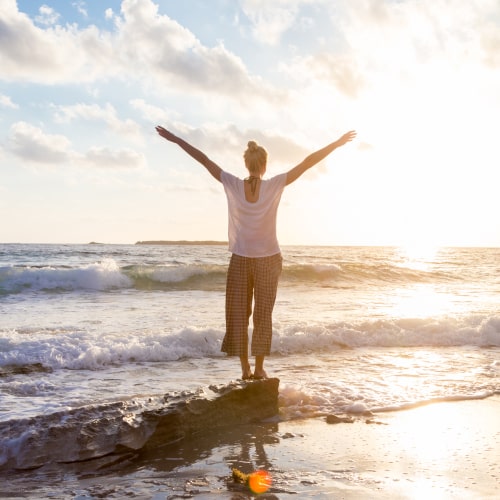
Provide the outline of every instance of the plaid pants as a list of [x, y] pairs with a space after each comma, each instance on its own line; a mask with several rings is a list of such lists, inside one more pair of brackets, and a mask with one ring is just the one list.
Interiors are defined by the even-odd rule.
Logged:
[[251, 356], [270, 355], [272, 335], [272, 313], [276, 297], [279, 277], [282, 269], [282, 257], [280, 253], [268, 257], [250, 258], [232, 254], [228, 270], [226, 288], [226, 333], [220, 350], [231, 356], [237, 356], [248, 355], [248, 333], [249, 319], [252, 314], [252, 303], [254, 298], [253, 325], [254, 325], [251, 346]]

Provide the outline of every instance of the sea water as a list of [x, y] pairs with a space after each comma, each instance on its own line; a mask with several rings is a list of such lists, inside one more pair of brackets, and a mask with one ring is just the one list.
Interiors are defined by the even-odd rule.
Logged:
[[[225, 245], [46, 245], [4, 244], [0, 246], [0, 423], [9, 423], [0, 437], [0, 466], [16, 455], [29, 457], [29, 438], [41, 431], [40, 417], [64, 419], [75, 408], [84, 408], [88, 418], [111, 418], [105, 411], [127, 412], [130, 418], [160, 401], [163, 394], [175, 391], [194, 391], [212, 384], [226, 383], [240, 376], [239, 359], [227, 357], [219, 351], [224, 334], [224, 288], [229, 254]], [[410, 250], [397, 248], [284, 246], [284, 265], [275, 309], [272, 354], [266, 360], [267, 374], [280, 378], [280, 412], [283, 419], [314, 417], [331, 413], [356, 413], [402, 409], [441, 400], [485, 398], [500, 392], [500, 248], [451, 248]]]

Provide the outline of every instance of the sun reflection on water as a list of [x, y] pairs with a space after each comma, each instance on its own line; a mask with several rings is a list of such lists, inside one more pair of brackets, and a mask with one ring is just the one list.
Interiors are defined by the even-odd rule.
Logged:
[[427, 406], [420, 413], [419, 425], [414, 427], [413, 431], [402, 438], [406, 444], [408, 453], [427, 462], [432, 461], [441, 461], [447, 458], [454, 444], [455, 435], [449, 431], [453, 422], [456, 420], [456, 411], [452, 403], [435, 403]]
[[401, 265], [412, 269], [425, 271], [429, 270], [436, 263], [436, 259], [441, 247], [430, 244], [413, 244], [401, 247], [398, 249], [399, 257], [401, 260]]
[[421, 284], [408, 288], [401, 289], [399, 293], [394, 294], [390, 313], [397, 317], [408, 317], [419, 318], [440, 316], [450, 312], [453, 308], [454, 297], [442, 291], [438, 291], [434, 285]]

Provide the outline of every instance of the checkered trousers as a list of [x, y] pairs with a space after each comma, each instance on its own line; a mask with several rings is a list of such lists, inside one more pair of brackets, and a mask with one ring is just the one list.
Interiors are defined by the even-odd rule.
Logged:
[[248, 333], [249, 319], [252, 314], [252, 304], [254, 305], [253, 316], [253, 329], [251, 345], [251, 356], [270, 355], [272, 335], [272, 313], [276, 298], [278, 283], [282, 268], [282, 257], [279, 253], [269, 257], [251, 258], [232, 254], [228, 270], [226, 288], [226, 333], [222, 345], [221, 350], [231, 356], [240, 356], [248, 354]]

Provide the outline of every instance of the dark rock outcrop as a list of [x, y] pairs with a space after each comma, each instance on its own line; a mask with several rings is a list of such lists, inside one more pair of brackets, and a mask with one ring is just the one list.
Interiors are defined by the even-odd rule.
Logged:
[[353, 423], [354, 421], [355, 420], [351, 417], [345, 416], [339, 416], [332, 414], [326, 416], [326, 421], [328, 424], [349, 423]]
[[143, 419], [155, 429], [144, 445], [143, 449], [148, 449], [181, 439], [199, 432], [209, 432], [224, 426], [232, 426], [256, 422], [278, 415], [278, 395], [279, 379], [273, 379], [257, 380], [249, 382], [240, 382], [221, 387], [209, 386], [211, 392], [202, 397], [185, 398], [181, 396], [167, 397], [166, 406], [157, 410], [150, 411], [143, 413]]
[[69, 463], [89, 460], [109, 455], [141, 450], [148, 451], [199, 433], [213, 432], [220, 428], [262, 421], [278, 414], [278, 378], [257, 381], [237, 382], [219, 386], [212, 386], [193, 392], [184, 392], [143, 399], [135, 399], [79, 408], [31, 418], [0, 423], [0, 469], [28, 469], [40, 467], [47, 464], [61, 462]]

